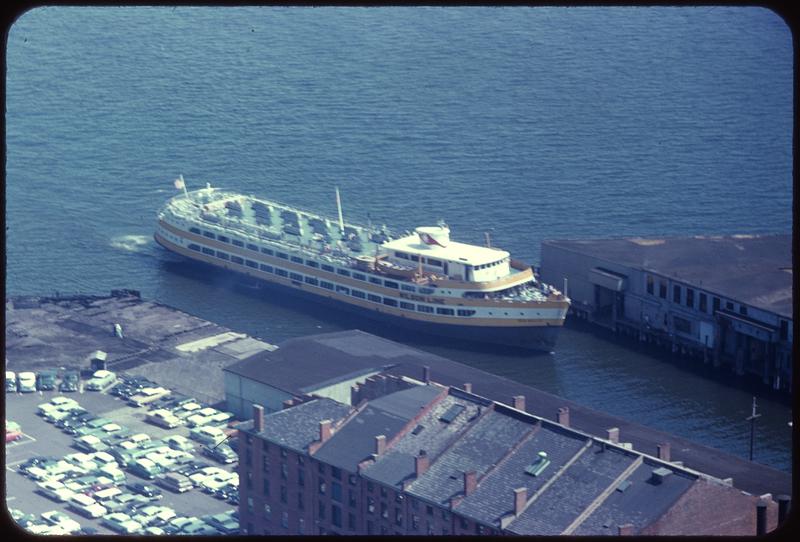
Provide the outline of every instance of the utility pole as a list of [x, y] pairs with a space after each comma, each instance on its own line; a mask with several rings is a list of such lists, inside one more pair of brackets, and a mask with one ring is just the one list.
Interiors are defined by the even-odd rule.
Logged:
[[750, 421], [750, 449], [749, 458], [751, 462], [753, 460], [754, 442], [754, 430], [755, 420], [762, 415], [756, 413], [756, 398], [757, 397], [753, 396], [752, 409], [752, 414], [747, 419], [747, 421]]

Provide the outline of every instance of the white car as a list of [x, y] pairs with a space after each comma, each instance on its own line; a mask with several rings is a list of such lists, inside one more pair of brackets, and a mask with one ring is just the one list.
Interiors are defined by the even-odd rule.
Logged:
[[103, 518], [102, 523], [114, 531], [123, 534], [134, 534], [140, 532], [143, 526], [126, 514], [120, 512], [116, 512], [107, 515]]
[[108, 387], [116, 381], [116, 374], [110, 371], [104, 370], [97, 370], [93, 375], [91, 379], [86, 383], [85, 389], [96, 391], [102, 390]]
[[232, 473], [225, 472], [223, 473], [219, 473], [208, 477], [201, 482], [201, 487], [205, 492], [212, 493], [218, 489], [228, 484], [232, 477]]
[[42, 518], [52, 525], [61, 527], [66, 533], [75, 533], [81, 530], [81, 525], [76, 521], [66, 514], [60, 511], [52, 510], [41, 514]]
[[174, 415], [169, 411], [165, 409], [156, 409], [148, 413], [146, 417], [146, 421], [165, 428], [173, 428], [182, 424], [183, 420]]
[[6, 392], [17, 392], [17, 380], [16, 373], [12, 371], [5, 371], [5, 382]]
[[47, 497], [58, 502], [66, 502], [70, 500], [74, 494], [74, 492], [66, 487], [62, 482], [53, 480], [47, 480], [37, 483], [37, 491]]
[[173, 435], [165, 439], [165, 441], [169, 447], [175, 450], [183, 451], [188, 452], [194, 450], [195, 446], [189, 439], [181, 435]]
[[137, 510], [137, 511], [133, 519], [143, 525], [148, 526], [154, 524], [164, 524], [168, 522], [173, 518], [176, 517], [176, 513], [171, 507], [156, 505], [147, 505]]
[[78, 402], [74, 399], [67, 397], [62, 396], [58, 396], [51, 399], [50, 403], [58, 407], [69, 405], [74, 406], [79, 406]]
[[25, 393], [36, 392], [36, 377], [34, 372], [27, 371], [18, 373], [18, 388], [19, 392]]
[[100, 451], [89, 454], [92, 460], [101, 465], [106, 465], [111, 464], [116, 465], [117, 463], [116, 459], [112, 455], [104, 451]]
[[107, 515], [107, 509], [90, 497], [81, 493], [78, 493], [73, 496], [69, 502], [69, 507], [81, 514], [88, 517], [95, 518], [101, 517]]
[[214, 445], [222, 441], [226, 438], [226, 434], [221, 429], [214, 427], [207, 427], [203, 426], [192, 429], [189, 436], [190, 438], [198, 441], [204, 444]]
[[37, 408], [37, 414], [43, 416], [53, 411], [57, 410], [58, 407], [50, 402], [46, 402], [38, 405]]

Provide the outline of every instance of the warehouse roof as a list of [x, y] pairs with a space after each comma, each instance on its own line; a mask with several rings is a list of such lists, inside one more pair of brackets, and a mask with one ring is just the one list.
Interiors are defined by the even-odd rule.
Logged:
[[306, 452], [309, 444], [319, 439], [319, 421], [330, 420], [334, 423], [343, 418], [351, 411], [351, 407], [337, 402], [328, 398], [318, 398], [293, 407], [272, 413], [264, 418], [264, 431], [259, 435], [266, 440], [300, 452]]
[[746, 304], [792, 318], [792, 236], [788, 234], [773, 235], [696, 236], [692, 237], [649, 239], [633, 238], [578, 240], [545, 240], [543, 244], [588, 255], [595, 258], [618, 264], [654, 272]]

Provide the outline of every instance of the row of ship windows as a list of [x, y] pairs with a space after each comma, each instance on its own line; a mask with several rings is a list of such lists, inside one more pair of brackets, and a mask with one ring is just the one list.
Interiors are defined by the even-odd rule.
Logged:
[[[290, 256], [286, 253], [258, 246], [235, 239], [230, 239], [226, 236], [222, 235], [216, 235], [212, 232], [192, 227], [188, 230], [196, 234], [223, 242], [232, 244], [237, 247], [246, 248], [252, 251], [257, 252], [287, 260], [314, 268], [321, 268], [322, 270], [353, 278], [358, 280], [365, 281], [390, 288], [413, 292], [417, 291], [416, 286], [405, 284], [400, 284], [394, 281], [386, 280], [373, 276], [368, 277], [364, 274], [356, 272], [352, 272], [346, 269], [336, 268], [327, 264], [321, 264], [313, 260], [306, 260], [297, 256]], [[419, 287], [419, 292], [423, 294], [433, 294], [435, 289]]]
[[240, 265], [242, 265], [268, 273], [273, 273], [279, 276], [287, 278], [298, 283], [302, 282], [354, 297], [393, 307], [426, 313], [434, 313], [442, 315], [456, 315], [466, 317], [475, 315], [476, 311], [471, 309], [456, 309], [420, 305], [368, 293], [355, 289], [351, 289], [345, 286], [337, 285], [327, 281], [319, 280], [315, 277], [306, 276], [279, 268], [249, 260], [195, 244], [189, 244], [188, 248], [195, 251]]

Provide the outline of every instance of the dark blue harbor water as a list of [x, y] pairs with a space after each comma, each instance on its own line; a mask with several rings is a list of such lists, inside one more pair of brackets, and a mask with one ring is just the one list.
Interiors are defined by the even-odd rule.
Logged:
[[[7, 59], [7, 293], [102, 292], [121, 287], [140, 289], [143, 295], [274, 342], [301, 335], [353, 327], [386, 332], [339, 313], [283, 298], [255, 299], [253, 294], [179, 265], [152, 241], [155, 212], [175, 192], [171, 182], [182, 172], [190, 189], [208, 182], [334, 215], [334, 185], [341, 188], [345, 215], [352, 220], [382, 222], [401, 230], [446, 219], [456, 240], [483, 243], [483, 232], [491, 228], [493, 243], [530, 262], [538, 262], [540, 241], [547, 238], [786, 232], [791, 222], [792, 45], [790, 31], [778, 16], [761, 8], [235, 8], [103, 8], [51, 7], [28, 12], [10, 29]], [[412, 344], [598, 408], [744, 456], [748, 453], [750, 393], [579, 329], [564, 329], [557, 352], [550, 355], [465, 350], [404, 336]], [[791, 467], [790, 410], [784, 405], [762, 397], [755, 459], [788, 471]]]

